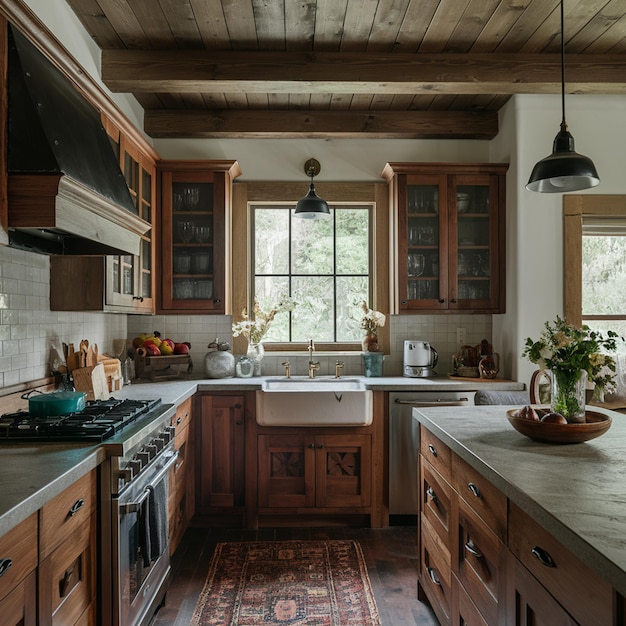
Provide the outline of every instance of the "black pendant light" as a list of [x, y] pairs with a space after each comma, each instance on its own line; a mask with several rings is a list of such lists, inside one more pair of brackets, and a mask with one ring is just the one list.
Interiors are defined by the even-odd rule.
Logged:
[[564, 15], [563, 0], [560, 1], [561, 31], [561, 77], [562, 117], [561, 128], [554, 140], [552, 154], [539, 161], [534, 167], [526, 187], [528, 190], [543, 193], [561, 193], [581, 190], [597, 186], [600, 180], [594, 164], [591, 159], [575, 152], [573, 136], [568, 132], [565, 114], [564, 35]]
[[313, 179], [320, 172], [321, 168], [320, 163], [316, 160], [312, 158], [305, 163], [304, 168], [305, 173], [311, 178], [309, 193], [298, 201], [295, 211], [295, 216], [306, 219], [318, 219], [331, 216], [327, 202], [321, 198], [316, 194]]

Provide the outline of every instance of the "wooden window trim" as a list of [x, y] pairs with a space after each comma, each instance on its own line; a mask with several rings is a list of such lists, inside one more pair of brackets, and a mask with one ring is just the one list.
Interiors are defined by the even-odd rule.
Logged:
[[[232, 266], [233, 320], [239, 320], [242, 309], [250, 307], [248, 283], [251, 271], [250, 242], [252, 238], [249, 205], [302, 197], [307, 191], [307, 183], [279, 182], [238, 182], [233, 185], [233, 203], [232, 232], [237, 234], [232, 243], [233, 261]], [[331, 198], [335, 202], [367, 203], [374, 205], [372, 262], [374, 270], [374, 302], [369, 305], [389, 316], [389, 287], [390, 268], [389, 263], [389, 199], [387, 183], [322, 183], [316, 182], [316, 191], [320, 197]], [[342, 352], [360, 350], [360, 345], [354, 344], [316, 343], [316, 350]], [[273, 344], [268, 349], [273, 351], [306, 351], [306, 346], [301, 342]], [[380, 336], [383, 351], [389, 351], [389, 323], [381, 328]], [[234, 339], [234, 351], [240, 353], [246, 352], [246, 338], [239, 337]]]
[[582, 248], [583, 220], [585, 216], [622, 217], [626, 214], [626, 195], [565, 195], [563, 199], [564, 241], [564, 312], [565, 318], [571, 325], [582, 326]]

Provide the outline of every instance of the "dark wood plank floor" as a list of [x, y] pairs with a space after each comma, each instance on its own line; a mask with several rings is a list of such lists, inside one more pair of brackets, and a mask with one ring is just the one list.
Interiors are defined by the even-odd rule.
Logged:
[[284, 540], [293, 539], [353, 539], [360, 543], [366, 560], [374, 594], [383, 626], [438, 626], [437, 621], [429, 606], [417, 600], [416, 581], [418, 563], [415, 544], [416, 530], [415, 526], [393, 526], [387, 529], [354, 528], [346, 527], [314, 528], [262, 528], [257, 530], [189, 528], [172, 560], [172, 578], [165, 604], [156, 615], [150, 626], [188, 626], [198, 597], [204, 585], [210, 560], [216, 543], [226, 541]]

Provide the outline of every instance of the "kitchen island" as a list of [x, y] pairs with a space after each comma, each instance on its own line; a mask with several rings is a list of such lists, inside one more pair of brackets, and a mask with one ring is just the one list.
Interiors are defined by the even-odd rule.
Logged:
[[[516, 536], [523, 526], [512, 524], [512, 518], [523, 519], [545, 531], [600, 579], [604, 580], [623, 597], [626, 593], [626, 442], [626, 415], [595, 407], [594, 411], [606, 413], [612, 418], [611, 428], [604, 436], [584, 443], [569, 445], [558, 445], [534, 442], [513, 429], [506, 416], [507, 406], [474, 407], [414, 409], [413, 416], [421, 425], [423, 436], [433, 435], [461, 461], [452, 462], [450, 483], [463, 486], [469, 478], [454, 476], [455, 469], [468, 467], [505, 496], [508, 503], [508, 537], [506, 533], [506, 508], [503, 541], [514, 552], [513, 544], [519, 544]], [[575, 602], [576, 590], [569, 588], [570, 601]], [[511, 577], [509, 564], [503, 579]], [[556, 566], [566, 567], [563, 558]], [[466, 489], [462, 497], [470, 502]], [[507, 602], [514, 602], [507, 590]], [[455, 555], [450, 559], [454, 571]], [[558, 570], [552, 563], [547, 569]], [[538, 561], [529, 556], [531, 562]]]

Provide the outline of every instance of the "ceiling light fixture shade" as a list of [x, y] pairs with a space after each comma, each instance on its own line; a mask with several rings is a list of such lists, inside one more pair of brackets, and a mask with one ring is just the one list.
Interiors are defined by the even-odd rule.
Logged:
[[590, 158], [575, 152], [573, 136], [569, 133], [566, 121], [565, 110], [564, 41], [564, 13], [563, 0], [560, 1], [561, 35], [561, 86], [562, 116], [561, 129], [554, 139], [552, 154], [539, 161], [534, 167], [526, 186], [528, 190], [543, 193], [561, 193], [582, 190], [597, 186], [600, 180], [594, 164]]
[[305, 163], [304, 168], [305, 173], [311, 178], [310, 188], [308, 194], [299, 200], [296, 206], [295, 212], [295, 216], [306, 219], [318, 219], [330, 216], [330, 211], [327, 202], [321, 198], [316, 194], [313, 179], [321, 170], [320, 163], [316, 160], [311, 158]]

